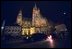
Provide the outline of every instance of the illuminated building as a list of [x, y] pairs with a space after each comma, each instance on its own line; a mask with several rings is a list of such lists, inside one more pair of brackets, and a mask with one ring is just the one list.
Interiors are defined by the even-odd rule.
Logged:
[[40, 12], [39, 8], [36, 7], [36, 3], [35, 6], [33, 9], [32, 16], [32, 20], [29, 20], [29, 17], [28, 19], [26, 18], [23, 19], [22, 15], [22, 11], [20, 10], [18, 15], [17, 18], [17, 24], [21, 26], [22, 28], [22, 35], [31, 35], [35, 33], [37, 33], [46, 32], [47, 30], [48, 23], [47, 25], [48, 22], [46, 18], [43, 18]]
[[34, 9], [33, 7], [32, 15], [32, 19], [27, 18], [23, 18], [22, 11], [23, 10], [20, 10], [17, 16], [16, 23], [20, 26], [7, 26], [5, 27], [5, 31], [12, 34], [14, 33], [24, 35], [31, 35], [35, 33], [47, 33], [48, 29], [48, 22], [46, 18], [42, 17], [41, 13], [40, 12], [39, 8], [37, 8], [36, 3]]
[[67, 31], [66, 25], [65, 24], [62, 24], [55, 26], [56, 32]]
[[[33, 10], [32, 10], [32, 18], [25, 18], [25, 17], [23, 17], [22, 10], [19, 11], [18, 15], [17, 14], [16, 23], [17, 25], [14, 26], [12, 25], [11, 26], [9, 25], [9, 26], [5, 26], [5, 21], [4, 21], [1, 29], [4, 29], [4, 31], [5, 33], [12, 34], [12, 35], [23, 35], [24, 36], [24, 35], [31, 36], [32, 34], [35, 34], [35, 33], [43, 33], [48, 35], [49, 34], [52, 33], [53, 28], [55, 28], [56, 30], [55, 30], [56, 32], [60, 32], [60, 31], [67, 31], [66, 26], [64, 24], [58, 25], [58, 26], [54, 26], [52, 22], [49, 22], [47, 19], [41, 15], [40, 10], [39, 8], [37, 8], [36, 4], [35, 4], [35, 7], [33, 8]], [[2, 32], [3, 30], [1, 30]], [[5, 26], [5, 27], [4, 26]]]
[[5, 34], [17, 35], [21, 34], [21, 27], [19, 26], [5, 26], [5, 29], [4, 30]]

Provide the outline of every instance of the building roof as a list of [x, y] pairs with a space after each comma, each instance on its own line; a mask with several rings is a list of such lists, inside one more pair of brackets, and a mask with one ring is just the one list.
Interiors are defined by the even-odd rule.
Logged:
[[20, 26], [16, 23], [14, 24], [6, 24], [6, 26]]

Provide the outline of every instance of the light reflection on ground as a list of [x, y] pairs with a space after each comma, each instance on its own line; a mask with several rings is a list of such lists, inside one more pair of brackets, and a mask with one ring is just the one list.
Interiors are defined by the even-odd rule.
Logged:
[[45, 41], [48, 42], [51, 48], [54, 48], [54, 41], [51, 35], [50, 36], [49, 35]]

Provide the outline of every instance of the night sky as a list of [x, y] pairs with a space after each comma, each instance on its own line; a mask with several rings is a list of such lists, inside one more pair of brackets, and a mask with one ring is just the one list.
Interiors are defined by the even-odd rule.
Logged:
[[33, 1], [2, 1], [1, 4], [1, 18], [2, 16], [1, 21], [5, 20], [7, 25], [7, 23], [8, 23], [12, 24], [10, 23], [15, 23], [16, 19], [17, 16], [20, 9], [22, 9], [23, 13], [23, 17], [31, 18], [32, 16], [32, 10], [36, 2], [37, 7], [40, 9], [42, 16], [47, 18], [49, 20], [53, 21], [55, 23], [63, 23], [67, 25], [69, 28], [71, 24], [70, 25], [71, 21], [70, 23], [71, 19], [69, 18], [71, 18], [70, 13], [71, 13], [70, 9], [71, 11], [71, 2], [69, 1], [35, 1], [37, 2]]

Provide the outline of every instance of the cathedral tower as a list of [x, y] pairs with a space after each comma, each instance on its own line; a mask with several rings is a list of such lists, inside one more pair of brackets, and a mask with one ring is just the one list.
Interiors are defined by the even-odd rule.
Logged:
[[39, 22], [40, 14], [40, 10], [37, 8], [36, 3], [33, 9], [32, 18], [32, 24], [33, 26], [37, 26], [39, 24], [38, 20]]
[[18, 16], [17, 17], [17, 21], [16, 21], [18, 25], [20, 25], [21, 27], [22, 23], [22, 11], [20, 9]]

